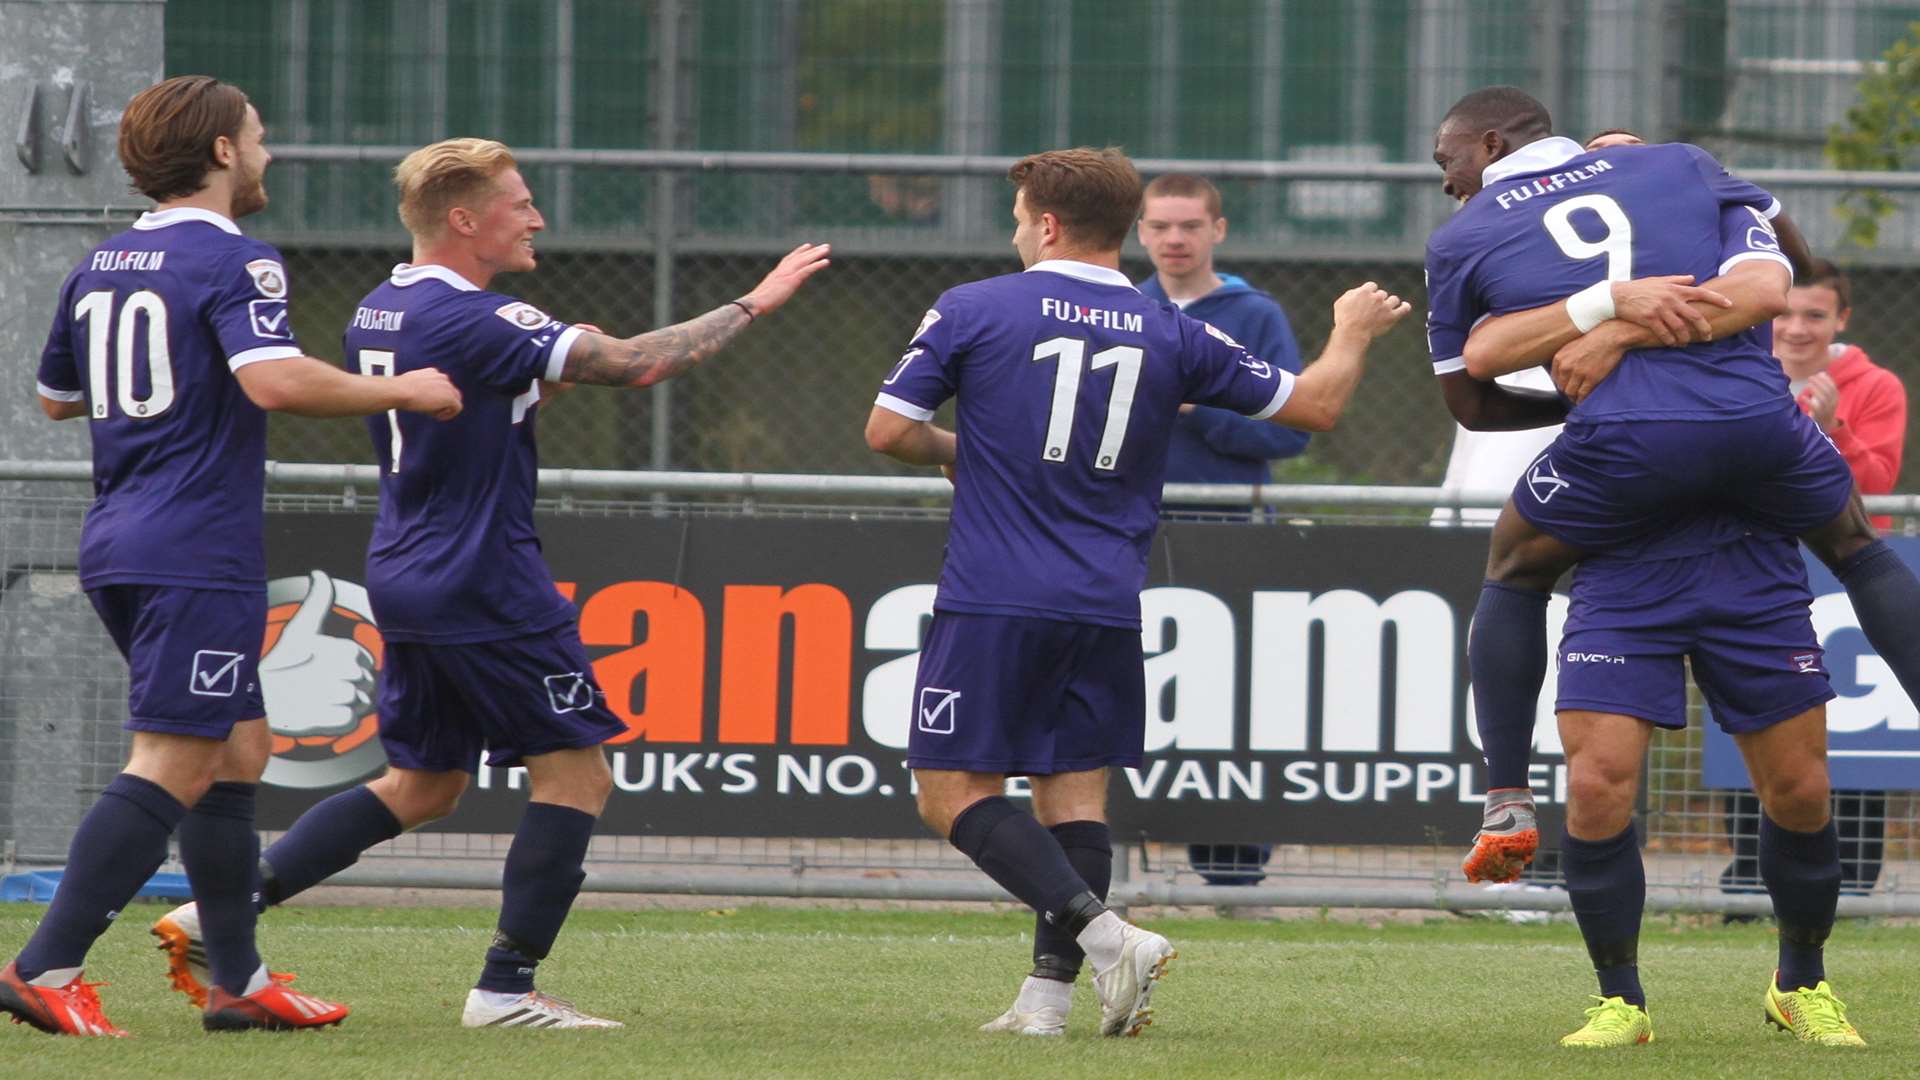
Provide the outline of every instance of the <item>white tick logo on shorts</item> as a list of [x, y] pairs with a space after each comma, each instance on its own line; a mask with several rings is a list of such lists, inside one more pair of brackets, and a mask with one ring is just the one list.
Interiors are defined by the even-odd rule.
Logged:
[[545, 677], [544, 681], [552, 710], [556, 714], [584, 710], [594, 703], [594, 689], [583, 672], [569, 672]]
[[202, 649], [195, 653], [190, 676], [190, 692], [199, 696], [232, 697], [238, 689], [238, 672], [244, 653]]
[[923, 687], [920, 692], [917, 723], [920, 731], [932, 734], [953, 734], [955, 729], [958, 699], [962, 696], [961, 692], [932, 687]]
[[1560, 490], [1572, 485], [1559, 477], [1548, 455], [1543, 454], [1529, 468], [1526, 479], [1534, 498], [1541, 503], [1546, 503]]

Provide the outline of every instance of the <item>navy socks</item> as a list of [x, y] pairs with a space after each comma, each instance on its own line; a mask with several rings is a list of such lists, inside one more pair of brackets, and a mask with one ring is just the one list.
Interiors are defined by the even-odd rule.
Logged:
[[1821, 830], [1805, 833], [1786, 830], [1764, 815], [1760, 821], [1758, 858], [1761, 877], [1772, 898], [1779, 929], [1779, 971], [1776, 985], [1784, 991], [1814, 987], [1825, 978], [1822, 950], [1835, 922], [1842, 873], [1836, 827], [1830, 820]]
[[199, 912], [202, 938], [213, 983], [239, 996], [262, 964], [255, 943], [259, 842], [255, 826], [255, 784], [237, 782], [215, 782], [178, 825], [180, 853]]
[[1536, 712], [1545, 677], [1548, 656], [1546, 618], [1549, 594], [1485, 581], [1472, 621], [1468, 650], [1477, 725], [1488, 770], [1484, 789], [1529, 788], [1528, 770]]
[[1920, 579], [1884, 541], [1877, 540], [1842, 562], [1834, 571], [1846, 590], [1865, 637], [1891, 669], [1910, 697], [1920, 701], [1920, 633], [1914, 633], [1915, 620], [1920, 617]]
[[362, 785], [330, 797], [307, 810], [282, 837], [267, 850], [262, 860], [261, 908], [284, 901], [354, 864], [366, 849], [402, 834], [402, 824], [370, 789]]
[[1074, 903], [1090, 893], [1090, 885], [1077, 871], [1053, 833], [1003, 796], [992, 796], [973, 803], [958, 815], [951, 828], [949, 841], [1010, 893], [1063, 930], [1073, 934], [1099, 911], [1085, 912], [1085, 905]]
[[503, 876], [503, 902], [495, 938], [486, 955], [486, 963], [476, 988], [497, 993], [523, 994], [533, 990], [535, 968], [551, 949], [585, 878], [583, 864], [596, 820], [595, 816], [573, 808], [530, 801], [509, 850]]
[[81, 822], [71, 843], [68, 864], [47, 912], [16, 960], [17, 972], [24, 978], [32, 978], [48, 970], [82, 966], [89, 948], [164, 861], [169, 837], [188, 810], [160, 786], [123, 772], [112, 780]]
[[[1079, 820], [1054, 825], [1049, 831], [1064, 852], [1071, 866], [1095, 897], [1104, 902], [1110, 886], [1113, 863], [1110, 829], [1105, 822]], [[1036, 917], [1034, 943], [1035, 977], [1071, 982], [1076, 978], [1084, 959], [1084, 952], [1071, 935], [1039, 913]]]
[[1624, 998], [1628, 1003], [1644, 1007], [1646, 1002], [1637, 971], [1637, 942], [1645, 899], [1645, 871], [1632, 824], [1620, 834], [1602, 841], [1585, 841], [1563, 833], [1562, 866], [1573, 909], [1599, 980], [1602, 996]]

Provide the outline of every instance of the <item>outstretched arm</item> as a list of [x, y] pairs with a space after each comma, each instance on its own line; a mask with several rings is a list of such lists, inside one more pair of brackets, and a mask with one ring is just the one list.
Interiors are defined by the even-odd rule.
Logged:
[[1334, 325], [1320, 357], [1302, 372], [1285, 402], [1269, 419], [1272, 423], [1307, 431], [1331, 431], [1347, 406], [1363, 374], [1367, 350], [1373, 340], [1388, 330], [1410, 311], [1410, 304], [1378, 287], [1374, 282], [1367, 282], [1343, 294], [1334, 304]]
[[305, 355], [246, 363], [234, 372], [243, 392], [261, 409], [314, 418], [364, 416], [394, 410], [424, 413], [440, 420], [451, 419], [462, 410], [461, 392], [441, 371], [423, 367], [391, 378], [348, 373], [325, 361]]
[[594, 332], [581, 333], [570, 346], [561, 374], [561, 382], [638, 388], [650, 386], [686, 372], [723, 349], [756, 318], [769, 314], [784, 304], [810, 276], [829, 264], [830, 245], [802, 244], [787, 255], [752, 292], [693, 319], [622, 340]]

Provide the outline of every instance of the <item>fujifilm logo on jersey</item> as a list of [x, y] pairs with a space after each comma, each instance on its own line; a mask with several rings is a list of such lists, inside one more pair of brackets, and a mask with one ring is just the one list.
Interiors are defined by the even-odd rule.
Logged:
[[1042, 315], [1065, 322], [1082, 324], [1134, 333], [1142, 333], [1144, 329], [1144, 316], [1138, 313], [1123, 313], [1116, 310], [1084, 307], [1053, 298], [1042, 298]]
[[1586, 652], [1570, 651], [1565, 654], [1565, 661], [1571, 663], [1599, 663], [1624, 665], [1627, 661], [1625, 657], [1613, 655]]
[[1511, 189], [1498, 193], [1495, 199], [1502, 210], [1508, 209], [1539, 194], [1546, 194], [1594, 177], [1613, 168], [1606, 160], [1596, 160], [1583, 167], [1538, 178]]

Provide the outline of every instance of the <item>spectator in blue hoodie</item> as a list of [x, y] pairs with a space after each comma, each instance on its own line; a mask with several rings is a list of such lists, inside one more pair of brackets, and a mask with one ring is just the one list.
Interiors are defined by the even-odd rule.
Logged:
[[[1237, 340], [1255, 356], [1297, 374], [1302, 367], [1298, 346], [1284, 311], [1274, 299], [1233, 275], [1215, 271], [1212, 251], [1228, 234], [1219, 191], [1202, 176], [1176, 173], [1159, 176], [1146, 187], [1138, 235], [1157, 272], [1139, 285], [1143, 295], [1172, 303]], [[1166, 482], [1263, 484], [1270, 478], [1270, 461], [1299, 455], [1307, 446], [1308, 434], [1245, 418], [1228, 410], [1184, 404], [1169, 443]], [[1189, 847], [1189, 862], [1210, 885], [1252, 885], [1260, 882], [1273, 847], [1259, 844], [1194, 844]], [[1173, 509], [1223, 509], [1169, 506]]]
[[[1159, 176], [1146, 187], [1138, 235], [1157, 272], [1139, 285], [1144, 295], [1171, 303], [1228, 334], [1255, 356], [1298, 374], [1302, 364], [1296, 340], [1284, 311], [1273, 298], [1234, 275], [1215, 272], [1212, 250], [1228, 235], [1219, 192], [1205, 177], [1177, 173]], [[1226, 409], [1185, 405], [1169, 444], [1166, 482], [1263, 484], [1270, 478], [1270, 461], [1296, 456], [1306, 449], [1309, 434], [1243, 417]]]

